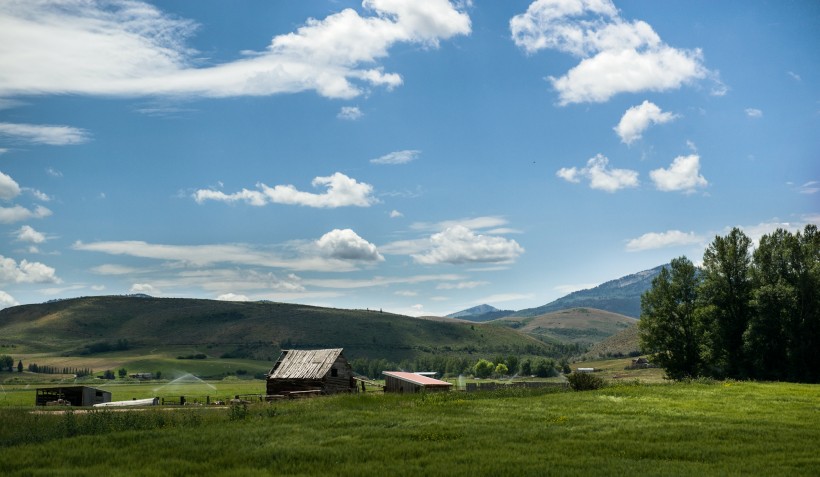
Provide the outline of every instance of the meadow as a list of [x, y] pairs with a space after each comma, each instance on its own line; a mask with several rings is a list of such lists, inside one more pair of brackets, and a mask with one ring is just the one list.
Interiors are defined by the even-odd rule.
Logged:
[[34, 413], [31, 405], [0, 407], [0, 475], [236, 475], [604, 475], [817, 475], [820, 464], [820, 386], [780, 383], [698, 381], [686, 383], [643, 384], [635, 381], [584, 392], [513, 389], [493, 392], [398, 395], [371, 393], [216, 408], [203, 406], [165, 410]]

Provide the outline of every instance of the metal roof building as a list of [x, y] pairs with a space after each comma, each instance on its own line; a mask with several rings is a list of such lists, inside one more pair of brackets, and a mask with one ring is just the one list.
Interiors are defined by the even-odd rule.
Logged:
[[342, 353], [344, 349], [335, 349], [309, 350], [283, 350], [277, 361], [267, 376], [267, 394], [272, 395], [288, 393], [309, 392], [317, 392], [325, 394], [344, 392], [353, 392], [357, 390], [353, 375], [352, 368]]
[[385, 392], [413, 393], [421, 391], [448, 391], [453, 387], [451, 383], [414, 373], [393, 371], [383, 371], [385, 378]]
[[59, 387], [41, 388], [36, 390], [36, 406], [44, 406], [57, 402], [70, 404], [72, 406], [84, 407], [92, 406], [99, 403], [111, 402], [111, 392], [85, 386], [63, 386]]

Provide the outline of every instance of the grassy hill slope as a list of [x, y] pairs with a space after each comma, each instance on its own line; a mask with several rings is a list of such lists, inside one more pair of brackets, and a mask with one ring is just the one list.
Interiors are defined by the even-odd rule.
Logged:
[[265, 348], [261, 354], [269, 355], [272, 347], [324, 348], [329, 347], [345, 347], [347, 357], [377, 357], [396, 360], [411, 359], [422, 353], [509, 353], [551, 355], [551, 346], [511, 329], [456, 321], [434, 321], [375, 311], [334, 309], [291, 304], [262, 302], [230, 302], [195, 299], [147, 298], [107, 296], [81, 298], [41, 304], [12, 307], [0, 311], [0, 339], [5, 344], [15, 344], [20, 351], [76, 354], [100, 349], [101, 342], [113, 345], [126, 339], [130, 348], [209, 346], [210, 353], [226, 353], [249, 358], [257, 348]]
[[506, 326], [531, 335], [550, 338], [566, 342], [587, 343], [594, 343], [599, 342], [635, 324], [637, 320], [633, 318], [615, 313], [591, 308], [573, 308], [530, 317], [507, 317], [491, 322], [498, 325]]

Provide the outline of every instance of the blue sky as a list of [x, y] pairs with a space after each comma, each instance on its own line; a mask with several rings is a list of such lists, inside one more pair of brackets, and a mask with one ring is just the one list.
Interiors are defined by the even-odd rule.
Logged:
[[539, 306], [572, 291], [656, 266], [683, 254], [698, 262], [711, 239], [737, 225], [755, 239], [779, 227], [795, 230], [820, 221], [820, 57], [820, 3], [809, 1], [762, 2], [557, 0], [523, 1], [203, 1], [188, 2], [0, 0], [0, 307], [78, 296], [141, 293], [157, 296], [280, 301], [337, 307], [381, 309], [413, 315], [446, 314], [483, 303], [510, 310]]

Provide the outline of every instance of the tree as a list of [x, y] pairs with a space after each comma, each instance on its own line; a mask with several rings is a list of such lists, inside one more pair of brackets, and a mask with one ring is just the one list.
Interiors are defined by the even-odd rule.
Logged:
[[701, 285], [698, 292], [703, 304], [703, 318], [710, 334], [710, 373], [719, 377], [747, 377], [749, 373], [748, 357], [744, 352], [744, 335], [751, 317], [752, 284], [750, 275], [751, 259], [750, 249], [752, 240], [739, 229], [734, 227], [726, 237], [717, 236], [704, 253]]
[[3, 355], [1, 356], [0, 357], [0, 370], [7, 370], [10, 372], [12, 372], [14, 364], [13, 362], [13, 358], [11, 356], [7, 355]]
[[473, 370], [474, 376], [478, 378], [487, 378], [492, 374], [495, 369], [495, 367], [493, 363], [485, 359], [479, 359], [477, 363], [474, 365]]
[[698, 280], [695, 267], [685, 256], [671, 260], [670, 268], [664, 267], [657, 277], [653, 279], [651, 288], [641, 296], [641, 318], [638, 324], [640, 344], [643, 351], [652, 355], [652, 360], [664, 369], [669, 377], [675, 379], [695, 377], [699, 375], [703, 366], [701, 348], [703, 333], [696, 311]]
[[524, 376], [530, 376], [533, 374], [532, 369], [532, 362], [530, 358], [526, 358], [520, 362], [520, 374]]
[[518, 357], [514, 355], [509, 355], [506, 359], [506, 364], [508, 368], [509, 373], [513, 374], [517, 374], [519, 369], [519, 361], [520, 361]]
[[22, 373], [24, 368], [23, 365], [22, 360], [19, 360], [18, 363], [17, 367], [18, 373]]
[[120, 368], [118, 371], [118, 376], [121, 378], [125, 378], [127, 375], [127, 369], [125, 368]]
[[509, 371], [508, 367], [503, 363], [498, 363], [495, 368], [494, 370], [494, 374], [500, 377], [501, 376], [507, 375]]
[[540, 358], [535, 361], [533, 368], [533, 374], [539, 377], [552, 377], [558, 375], [555, 367], [555, 361], [551, 359], [544, 358]]

